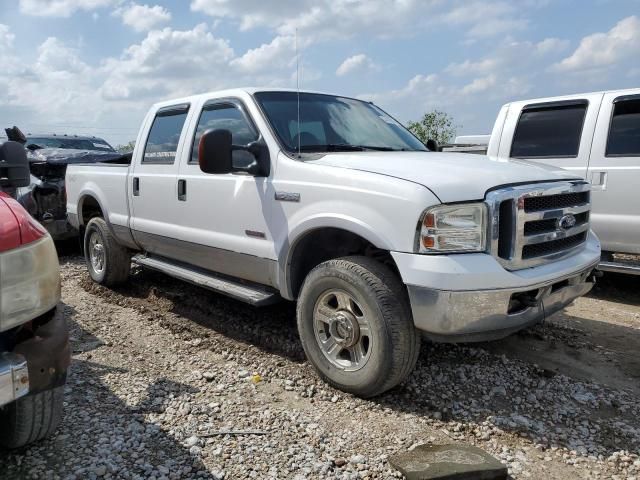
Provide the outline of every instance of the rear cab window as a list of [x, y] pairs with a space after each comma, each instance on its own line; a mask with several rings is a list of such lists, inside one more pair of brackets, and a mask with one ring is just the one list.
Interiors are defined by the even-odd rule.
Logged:
[[142, 164], [164, 164], [169, 165], [174, 164], [179, 142], [189, 109], [189, 104], [182, 104], [173, 106], [161, 108], [156, 114], [147, 139], [142, 160]]
[[606, 149], [606, 157], [640, 156], [640, 95], [617, 97], [613, 103], [613, 109]]
[[516, 158], [570, 158], [578, 156], [582, 131], [588, 105], [588, 100], [572, 100], [566, 101], [527, 105], [522, 110], [514, 134], [510, 156]]

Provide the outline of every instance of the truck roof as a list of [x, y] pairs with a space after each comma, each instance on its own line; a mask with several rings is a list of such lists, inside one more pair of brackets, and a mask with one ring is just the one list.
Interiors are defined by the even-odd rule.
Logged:
[[158, 102], [153, 105], [155, 109], [173, 105], [177, 103], [187, 103], [195, 100], [204, 98], [208, 99], [212, 97], [218, 97], [237, 96], [245, 94], [252, 95], [259, 92], [294, 92], [333, 95], [340, 96], [348, 98], [350, 96], [344, 95], [333, 94], [326, 92], [307, 90], [299, 90], [292, 88], [279, 88], [265, 87], [261, 88], [257, 87], [245, 87], [241, 88], [229, 89], [224, 90], [212, 91], [184, 97], [171, 99]]
[[578, 99], [588, 95], [601, 95], [613, 93], [623, 95], [636, 94], [640, 94], [640, 87], [636, 88], [607, 90], [591, 92], [587, 92], [556, 96], [516, 100], [503, 104], [506, 106], [517, 102], [538, 103], [542, 103], [563, 100], [569, 100]]

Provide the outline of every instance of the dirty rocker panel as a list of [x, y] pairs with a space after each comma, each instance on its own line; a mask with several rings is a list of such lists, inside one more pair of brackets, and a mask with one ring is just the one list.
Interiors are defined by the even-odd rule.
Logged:
[[175, 260], [198, 267], [198, 268], [277, 288], [277, 261], [236, 252], [148, 233], [135, 230], [133, 233], [136, 239], [148, 253]]

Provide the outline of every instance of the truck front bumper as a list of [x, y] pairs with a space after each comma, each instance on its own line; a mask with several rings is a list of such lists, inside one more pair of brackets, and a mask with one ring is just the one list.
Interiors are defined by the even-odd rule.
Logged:
[[450, 343], [495, 340], [539, 322], [568, 305], [577, 298], [588, 293], [594, 283], [591, 273], [601, 257], [598, 238], [591, 234], [583, 251], [566, 259], [541, 266], [510, 272], [503, 269], [493, 257], [487, 254], [475, 254], [440, 256], [416, 255], [400, 253], [392, 253], [409, 294], [414, 323], [431, 340]]
[[539, 322], [568, 305], [574, 300], [590, 291], [594, 283], [590, 277], [595, 264], [571, 277], [549, 284], [545, 283], [524, 289], [512, 289], [465, 291], [446, 291], [413, 286], [408, 286], [408, 290], [415, 324], [417, 328], [424, 331], [425, 335], [435, 341], [455, 343], [493, 340], [501, 338], [521, 329]]

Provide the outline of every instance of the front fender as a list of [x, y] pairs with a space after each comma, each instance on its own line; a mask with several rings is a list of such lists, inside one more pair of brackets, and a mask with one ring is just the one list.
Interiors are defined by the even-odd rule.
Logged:
[[291, 285], [290, 272], [291, 260], [296, 247], [300, 240], [313, 231], [325, 228], [334, 228], [344, 230], [357, 235], [363, 238], [376, 247], [385, 250], [392, 250], [391, 239], [381, 231], [377, 231], [374, 227], [359, 219], [346, 215], [328, 214], [317, 214], [307, 218], [295, 225], [290, 231], [286, 241], [278, 256], [279, 273], [278, 272], [281, 295], [293, 301], [294, 297]]

